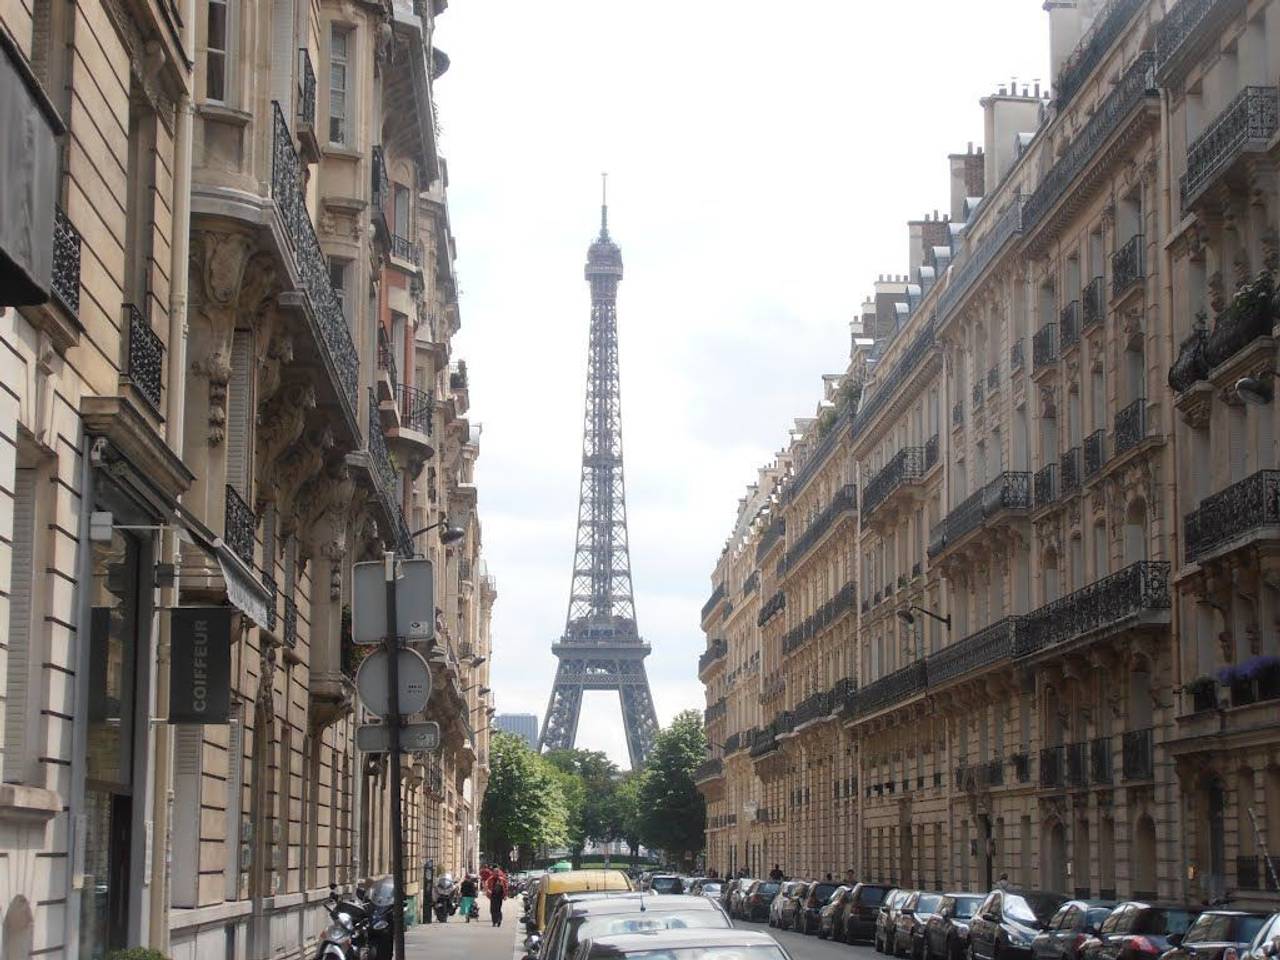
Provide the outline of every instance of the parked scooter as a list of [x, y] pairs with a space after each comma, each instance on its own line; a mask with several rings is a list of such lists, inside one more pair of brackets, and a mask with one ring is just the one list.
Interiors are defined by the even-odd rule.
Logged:
[[435, 883], [433, 906], [437, 922], [446, 923], [449, 916], [457, 911], [459, 899], [457, 884], [449, 873], [445, 873]]
[[368, 950], [366, 943], [369, 919], [368, 909], [363, 902], [363, 889], [357, 888], [357, 899], [342, 899], [337, 895], [336, 886], [331, 884], [329, 897], [325, 902], [331, 921], [323, 933], [316, 956], [316, 960], [367, 960]]
[[[371, 951], [371, 960], [392, 960], [394, 954], [393, 925], [394, 893], [394, 880], [388, 876], [375, 883], [369, 893], [370, 916], [367, 940]], [[402, 903], [400, 923], [404, 923], [404, 907]]]

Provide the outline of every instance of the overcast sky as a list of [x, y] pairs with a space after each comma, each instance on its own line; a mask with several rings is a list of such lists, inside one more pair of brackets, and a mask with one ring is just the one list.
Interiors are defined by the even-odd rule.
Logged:
[[[437, 85], [458, 260], [463, 328], [454, 352], [470, 366], [473, 421], [483, 425], [478, 476], [485, 556], [498, 585], [492, 679], [499, 711], [544, 713], [556, 664], [549, 647], [564, 629], [576, 520], [589, 310], [583, 267], [587, 247], [598, 231], [599, 172], [609, 171], [610, 231], [622, 250], [626, 273], [619, 294], [623, 427], [633, 574], [640, 632], [654, 647], [647, 666], [660, 721], [705, 702], [695, 663], [704, 646], [698, 615], [745, 486], [784, 443], [793, 417], [810, 415], [821, 394], [820, 376], [847, 365], [850, 320], [878, 274], [907, 272], [906, 220], [948, 206], [946, 155], [983, 139], [979, 98], [1011, 80], [1047, 79], [1047, 16], [1039, 0], [691, 0], [663, 5], [637, 0], [454, 0], [438, 22], [436, 39], [453, 64]], [[625, 766], [626, 752], [615, 694], [588, 695], [577, 745], [604, 750]]]

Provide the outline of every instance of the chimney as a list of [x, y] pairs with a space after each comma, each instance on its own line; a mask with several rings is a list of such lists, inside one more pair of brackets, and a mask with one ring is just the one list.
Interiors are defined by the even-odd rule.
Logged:
[[1081, 40], [1098, 6], [1097, 0], [1046, 0], [1044, 7], [1050, 18], [1050, 59], [1052, 87], [1057, 88], [1061, 69]]
[[981, 148], [975, 153], [972, 142], [969, 142], [966, 153], [949, 155], [950, 175], [950, 208], [949, 219], [958, 223], [965, 222], [965, 198], [973, 196], [982, 196], [984, 192], [984, 158]]
[[1018, 157], [1018, 133], [1026, 131], [1035, 131], [1039, 125], [1040, 101], [1035, 97], [998, 93], [980, 101], [984, 111], [985, 158], [983, 177], [986, 190], [994, 190], [1007, 174]]

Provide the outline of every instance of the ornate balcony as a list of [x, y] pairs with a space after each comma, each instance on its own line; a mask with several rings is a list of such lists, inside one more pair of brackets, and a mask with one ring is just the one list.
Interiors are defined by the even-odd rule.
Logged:
[[1063, 453], [1061, 461], [1061, 492], [1064, 497], [1079, 490], [1082, 478], [1081, 461], [1081, 451], [1079, 447], [1074, 447]]
[[[967, 293], [1013, 237], [1022, 233], [1024, 225], [1027, 221], [1024, 212], [1024, 197], [1016, 196], [1000, 215], [995, 223], [973, 247], [966, 238], [964, 246], [951, 269], [948, 284], [938, 298], [938, 313], [945, 319], [949, 319], [963, 300]], [[985, 205], [970, 218], [968, 230], [985, 211]]]
[[936, 318], [931, 317], [915, 336], [907, 347], [886, 373], [877, 372], [875, 381], [870, 385], [869, 392], [864, 394], [851, 427], [851, 433], [856, 437], [872, 422], [893, 398], [899, 389], [924, 368], [931, 356], [939, 356], [935, 350], [937, 325]]
[[724, 718], [727, 713], [727, 703], [726, 698], [722, 697], [704, 710], [704, 720], [705, 724], [709, 725], [720, 719]]
[[1024, 618], [1024, 625], [1017, 637], [1019, 658], [1095, 634], [1110, 633], [1145, 623], [1167, 623], [1171, 604], [1169, 586], [1170, 563], [1162, 561], [1139, 561], [1114, 574], [1102, 578], [1083, 588], [1038, 608]]
[[1144, 4], [1141, 0], [1111, 0], [1104, 9], [1095, 16], [1092, 26], [1060, 69], [1056, 84], [1056, 98], [1059, 110], [1064, 108], [1082, 87], [1131, 20]]
[[1106, 313], [1105, 290], [1105, 277], [1096, 275], [1084, 288], [1081, 299], [1083, 328], [1087, 329], [1103, 322]]
[[1154, 752], [1152, 727], [1138, 730], [1126, 731], [1122, 737], [1122, 773], [1125, 781], [1143, 781], [1152, 779], [1154, 771]]
[[1021, 626], [1022, 617], [1006, 617], [928, 656], [925, 660], [928, 684], [932, 687], [1012, 659], [1015, 652], [1017, 633]]
[[1227, 106], [1187, 148], [1186, 171], [1180, 180], [1182, 207], [1186, 211], [1227, 171], [1241, 155], [1265, 150], [1278, 127], [1277, 91], [1275, 87], [1249, 86], [1240, 91]]
[[853, 610], [856, 600], [856, 589], [853, 583], [849, 581], [836, 594], [811, 615], [784, 635], [782, 641], [782, 651], [784, 655], [791, 653], [840, 619], [844, 614]]
[[1066, 763], [1066, 781], [1069, 786], [1076, 787], [1084, 787], [1088, 781], [1088, 752], [1089, 744], [1085, 742], [1075, 742], [1066, 745], [1065, 755]]
[[855, 415], [856, 404], [848, 403], [842, 410], [803, 462], [798, 465], [784, 495], [788, 503], [796, 497], [818, 473], [838, 444], [841, 437], [846, 434]]
[[1058, 465], [1054, 463], [1045, 466], [1035, 473], [1034, 480], [1034, 502], [1037, 509], [1048, 505], [1058, 499]]
[[728, 650], [727, 641], [721, 638], [717, 638], [712, 641], [705, 652], [699, 657], [698, 666], [698, 673], [700, 678], [709, 667], [724, 660], [727, 656]]
[[1185, 516], [1185, 563], [1196, 563], [1221, 552], [1262, 539], [1280, 539], [1280, 470], [1262, 470], [1200, 501], [1199, 506]]
[[1190, 333], [1182, 342], [1178, 354], [1167, 375], [1167, 381], [1172, 390], [1180, 394], [1192, 387], [1196, 382], [1207, 380], [1211, 368], [1207, 358], [1208, 332], [1202, 317], [1197, 320]]
[[398, 388], [398, 403], [401, 428], [410, 430], [427, 437], [433, 434], [433, 399], [431, 393], [401, 383]]
[[757, 619], [757, 626], [762, 627], [786, 607], [786, 599], [785, 594], [782, 590], [778, 590], [760, 608]]
[[973, 386], [971, 392], [972, 407], [975, 412], [982, 408], [985, 396], [982, 382], [979, 376]]
[[722, 582], [715, 586], [712, 593], [707, 601], [702, 608], [700, 620], [705, 622], [710, 614], [715, 610], [726, 595], [726, 589], [724, 583]]
[[754, 734], [754, 731], [747, 731], [745, 735], [741, 731], [737, 731], [727, 736], [723, 744], [723, 750], [726, 757], [749, 745]]
[[1091, 478], [1098, 473], [1106, 462], [1105, 445], [1106, 432], [1100, 429], [1093, 432], [1085, 438], [1083, 450], [1084, 464], [1084, 475], [1086, 479]]
[[926, 441], [924, 448], [924, 468], [926, 472], [938, 463], [939, 456], [939, 449], [940, 439], [938, 434], [935, 434]]
[[927, 685], [925, 661], [919, 660], [881, 678], [860, 690], [850, 711], [855, 716], [864, 716], [902, 701], [924, 690]]
[[759, 569], [751, 571], [753, 572], [744, 580], [742, 588], [742, 594], [744, 598], [759, 589], [760, 577]]
[[1059, 357], [1058, 338], [1058, 329], [1056, 324], [1051, 323], [1043, 326], [1033, 337], [1033, 372], [1038, 372], [1044, 368], [1057, 363]]
[[1139, 233], [1134, 235], [1114, 252], [1111, 259], [1112, 275], [1112, 299], [1121, 297], [1140, 280], [1145, 277], [1145, 266], [1144, 262], [1145, 240], [1144, 235]]
[[1115, 414], [1114, 427], [1114, 455], [1119, 456], [1141, 443], [1147, 437], [1146, 410], [1146, 398], [1139, 398]]
[[382, 539], [390, 546], [394, 546], [402, 556], [413, 556], [413, 545], [400, 503], [400, 482], [399, 475], [391, 460], [379, 419], [374, 391], [370, 388], [369, 420], [366, 439], [367, 446], [366, 450], [379, 504], [382, 508], [387, 526]]
[[698, 765], [694, 772], [693, 782], [698, 785], [723, 778], [723, 760], [719, 758], [709, 758]]
[[1040, 787], [1045, 788], [1059, 788], [1065, 786], [1066, 776], [1066, 761], [1064, 744], [1042, 748], [1040, 752]]
[[358, 405], [359, 359], [352, 340], [347, 320], [332, 288], [327, 260], [321, 250], [308, 212], [303, 185], [303, 170], [279, 102], [273, 101], [272, 195], [285, 232], [293, 249], [301, 279], [301, 286], [309, 303], [315, 341], [325, 368], [337, 386], [337, 393], [353, 431], [358, 425], [355, 412]]
[[1060, 158], [1026, 202], [1023, 219], [1028, 231], [1044, 222], [1052, 210], [1065, 198], [1067, 209], [1087, 201], [1089, 191], [1070, 189], [1077, 179], [1090, 165], [1098, 153], [1113, 137], [1125, 122], [1146, 99], [1157, 92], [1154, 74], [1154, 59], [1148, 51], [1138, 56], [1094, 112]]
[[908, 447], [900, 450], [890, 460], [864, 487], [862, 502], [862, 514], [867, 519], [897, 491], [905, 486], [917, 483], [926, 473], [924, 447]]
[[797, 706], [793, 714], [795, 728], [811, 722], [828, 717], [833, 712], [833, 705], [830, 691], [819, 691], [810, 695]]
[[54, 222], [51, 291], [56, 299], [72, 318], [78, 319], [80, 298], [81, 236], [62, 209], [54, 206]]
[[814, 519], [792, 545], [785, 555], [785, 565], [787, 569], [793, 568], [830, 530], [834, 529], [843, 514], [857, 508], [857, 496], [856, 485], [846, 484], [837, 490], [831, 501]]
[[[1205, 341], [1204, 358], [1209, 369], [1221, 365], [1259, 338], [1272, 336], [1272, 305], [1275, 301], [1273, 281], [1266, 275], [1251, 281], [1248, 288], [1250, 296], [1238, 295], [1232, 304], [1217, 317], [1213, 329]], [[1254, 305], [1260, 300], [1264, 305]]]
[[1179, 0], [1158, 23], [1156, 42], [1156, 59], [1161, 76], [1165, 78], [1176, 66], [1178, 61], [1185, 59], [1188, 49], [1198, 46], [1195, 41], [1201, 38], [1209, 39], [1212, 14], [1232, 11], [1237, 5], [1230, 0]]
[[857, 683], [853, 678], [845, 677], [835, 682], [831, 690], [831, 705], [833, 710], [847, 711], [854, 705], [858, 691]]
[[1031, 506], [1031, 473], [1005, 471], [967, 498], [948, 515], [932, 532], [928, 553], [932, 559], [953, 547], [992, 518], [1009, 511], [1025, 511]]
[[761, 563], [773, 548], [782, 538], [786, 530], [785, 518], [779, 516], [773, 520], [765, 531], [756, 549], [755, 559], [757, 564]]
[[1113, 778], [1112, 762], [1111, 739], [1108, 735], [1093, 739], [1090, 743], [1090, 780], [1096, 784], [1110, 784]]
[[162, 377], [164, 346], [162, 340], [155, 332], [146, 318], [136, 305], [124, 304], [123, 309], [126, 315], [127, 327], [127, 358], [125, 366], [125, 374], [128, 380], [138, 392], [151, 406], [156, 413], [160, 413], [162, 394]]
[[1079, 344], [1081, 327], [1080, 308], [1080, 301], [1074, 299], [1061, 310], [1059, 324], [1059, 346], [1060, 352], [1064, 353]]
[[390, 243], [391, 255], [398, 259], [412, 264], [416, 267], [420, 267], [422, 259], [421, 246], [417, 241], [392, 233]]
[[256, 518], [246, 502], [232, 486], [226, 485], [225, 493], [224, 539], [229, 548], [252, 569], [254, 563], [254, 545]]
[[1011, 371], [1024, 369], [1024, 340], [1020, 338], [1012, 343], [1010, 349], [1010, 367]]

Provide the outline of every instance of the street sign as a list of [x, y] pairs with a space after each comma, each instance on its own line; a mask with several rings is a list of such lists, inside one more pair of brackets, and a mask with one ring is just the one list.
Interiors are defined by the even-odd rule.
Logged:
[[[400, 742], [402, 751], [415, 752], [436, 750], [440, 744], [440, 728], [438, 723], [429, 721], [407, 724], [401, 728]], [[391, 726], [387, 724], [362, 724], [356, 730], [356, 744], [358, 749], [365, 752], [377, 753], [388, 752], [391, 746]]]
[[[431, 686], [431, 674], [426, 660], [416, 651], [403, 647], [399, 652], [398, 668], [399, 704], [401, 716], [417, 713], [423, 710], [428, 702]], [[378, 650], [365, 657], [358, 668], [356, 680], [357, 690], [366, 707], [374, 714], [386, 718], [390, 712], [388, 677], [387, 650]]]
[[[431, 560], [418, 558], [397, 560], [396, 605], [396, 618], [401, 637], [409, 641], [433, 640], [435, 619], [434, 586]], [[386, 636], [386, 589], [385, 560], [356, 563], [353, 569], [352, 638], [356, 644], [381, 644]]]

